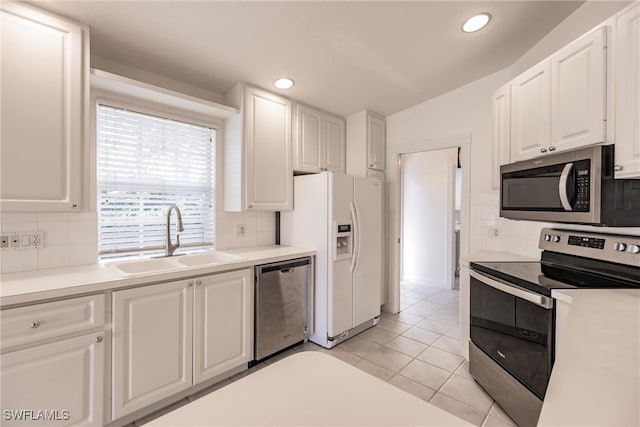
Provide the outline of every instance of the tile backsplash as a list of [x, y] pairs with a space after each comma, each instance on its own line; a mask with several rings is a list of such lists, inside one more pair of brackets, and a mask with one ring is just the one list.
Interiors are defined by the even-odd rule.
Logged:
[[[254, 212], [245, 212], [235, 213], [219, 211], [216, 214], [216, 248], [221, 250], [248, 247], [270, 245], [275, 244], [275, 213], [258, 211]], [[236, 231], [237, 226], [243, 226], [245, 234], [239, 235]]]
[[0, 254], [0, 272], [5, 273], [90, 264], [97, 263], [97, 212], [83, 213], [3, 213], [0, 217], [0, 231], [6, 233], [26, 231], [43, 231], [43, 244], [41, 248], [3, 249]]
[[[7, 273], [73, 266], [98, 263], [97, 212], [87, 213], [4, 213], [0, 215], [0, 231], [5, 233], [29, 231], [43, 231], [43, 243], [42, 248], [0, 249], [0, 273]], [[216, 248], [220, 250], [247, 247], [270, 245], [275, 244], [275, 214], [271, 212], [253, 212], [231, 213], [220, 211], [216, 213]], [[244, 234], [236, 236], [236, 226], [242, 226]]]

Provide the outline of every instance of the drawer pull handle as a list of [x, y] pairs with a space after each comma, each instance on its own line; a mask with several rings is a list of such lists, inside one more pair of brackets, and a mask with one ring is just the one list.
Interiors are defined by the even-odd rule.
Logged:
[[103, 341], [103, 337], [101, 336], [97, 336], [99, 337], [96, 337], [95, 341], [98, 343], [101, 343]]
[[40, 326], [40, 322], [36, 320], [37, 321], [34, 321], [30, 323], [30, 327], [36, 329], [34, 328], [38, 328]]

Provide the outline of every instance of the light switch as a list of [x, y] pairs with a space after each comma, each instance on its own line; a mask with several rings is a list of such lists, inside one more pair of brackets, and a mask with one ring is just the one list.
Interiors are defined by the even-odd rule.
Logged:
[[30, 246], [31, 241], [30, 236], [31, 235], [23, 234], [21, 237], [21, 246]]

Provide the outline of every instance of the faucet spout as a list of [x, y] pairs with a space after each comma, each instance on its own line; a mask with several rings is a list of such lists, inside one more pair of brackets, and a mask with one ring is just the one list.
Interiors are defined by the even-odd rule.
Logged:
[[165, 256], [169, 257], [173, 255], [174, 251], [180, 246], [179, 234], [176, 234], [176, 242], [174, 245], [171, 241], [171, 233], [170, 229], [171, 211], [175, 210], [177, 218], [177, 223], [176, 225], [177, 233], [184, 231], [184, 229], [180, 210], [176, 204], [173, 204], [169, 206], [167, 213], [167, 224], [166, 228], [167, 232], [165, 250]]

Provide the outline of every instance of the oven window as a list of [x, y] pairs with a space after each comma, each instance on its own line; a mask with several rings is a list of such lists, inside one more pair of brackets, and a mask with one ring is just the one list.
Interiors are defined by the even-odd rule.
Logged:
[[544, 308], [489, 286], [474, 278], [471, 278], [470, 299], [470, 328], [471, 340], [490, 357], [526, 386], [542, 400], [544, 397], [553, 361], [553, 310]]

